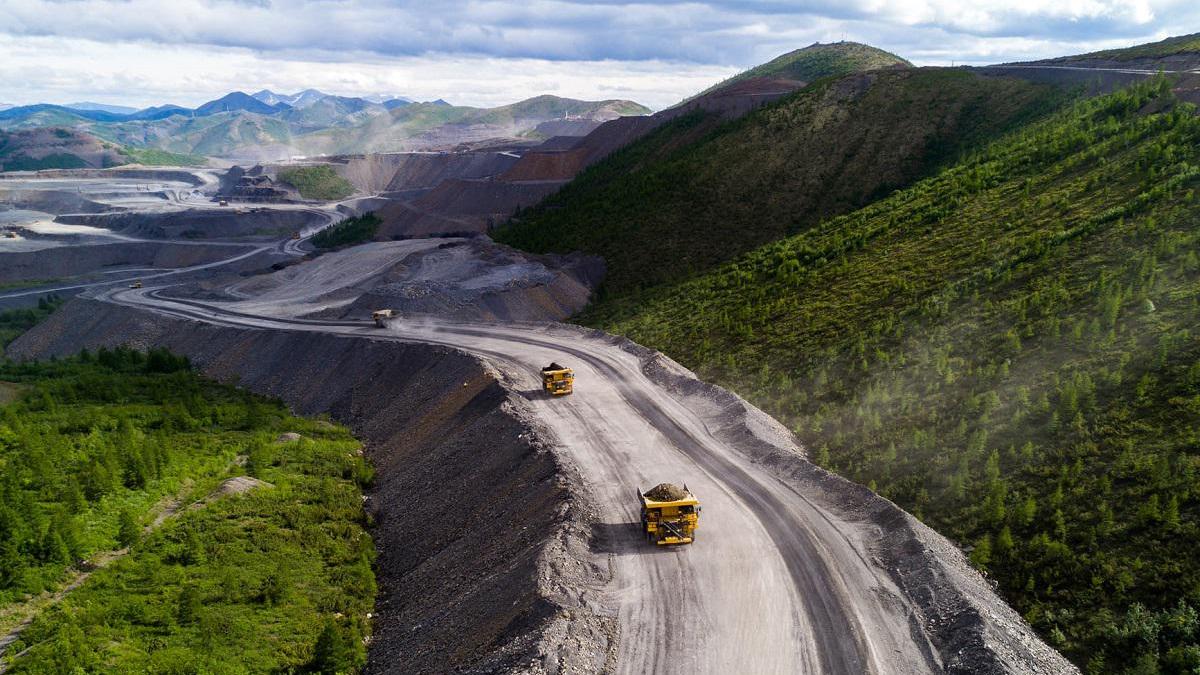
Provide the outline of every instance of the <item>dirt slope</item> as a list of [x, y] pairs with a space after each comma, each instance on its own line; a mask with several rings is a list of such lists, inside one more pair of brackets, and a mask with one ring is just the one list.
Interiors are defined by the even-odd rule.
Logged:
[[327, 222], [329, 216], [317, 210], [252, 208], [243, 209], [232, 218], [230, 211], [210, 208], [151, 213], [139, 212], [64, 215], [57, 217], [56, 222], [105, 228], [131, 236], [156, 239], [184, 238], [189, 239], [216, 239], [236, 237], [270, 236], [279, 237]]
[[517, 209], [532, 206], [559, 189], [565, 180], [543, 180], [509, 181], [501, 179], [465, 179], [451, 178], [440, 182], [436, 188], [410, 201], [397, 202], [380, 208], [376, 213], [384, 220], [376, 238], [383, 239], [400, 237], [458, 235], [469, 233], [485, 233], [498, 222], [502, 222]]
[[83, 275], [106, 269], [115, 269], [123, 267], [148, 267], [168, 269], [187, 267], [222, 260], [239, 253], [252, 250], [251, 247], [142, 242], [51, 248], [32, 252], [0, 253], [0, 283], [50, 279]]
[[127, 163], [127, 159], [119, 152], [119, 148], [96, 137], [73, 129], [57, 128], [41, 128], [8, 132], [0, 130], [0, 171], [21, 171], [66, 168], [103, 168]]

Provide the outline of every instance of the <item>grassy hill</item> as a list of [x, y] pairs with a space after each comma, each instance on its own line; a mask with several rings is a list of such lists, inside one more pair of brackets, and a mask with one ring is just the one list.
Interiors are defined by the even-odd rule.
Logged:
[[[828, 220], [685, 281], [600, 303], [582, 319], [660, 349], [707, 377], [739, 391], [792, 427], [818, 462], [878, 490], [963, 545], [1039, 632], [1090, 673], [1194, 673], [1200, 666], [1200, 558], [1194, 552], [1200, 529], [1200, 219], [1200, 120], [1193, 105], [1177, 102], [1164, 79], [1134, 89], [1076, 104], [969, 154], [958, 164], [860, 210]], [[722, 193], [749, 201], [744, 210], [787, 228], [792, 213], [746, 193]], [[553, 223], [596, 223], [579, 202], [565, 200]], [[652, 228], [676, 202], [650, 202], [639, 220]], [[635, 254], [608, 259], [617, 271], [645, 262]], [[745, 125], [763, 128], [786, 104]], [[637, 247], [608, 247], [607, 255], [627, 255]], [[686, 175], [702, 174], [707, 167], [694, 162]], [[706, 233], [695, 218], [694, 236]]]
[[207, 158], [202, 156], [187, 154], [174, 153], [154, 148], [140, 147], [142, 148], [124, 148], [120, 151], [129, 162], [146, 166], [166, 166], [205, 167], [208, 163]]
[[310, 199], [332, 201], [344, 199], [354, 193], [354, 187], [349, 181], [334, 172], [330, 165], [316, 165], [281, 169], [278, 173], [278, 179], [294, 186], [303, 198]]
[[0, 131], [0, 171], [26, 171], [48, 169], [103, 168], [125, 164], [127, 160], [118, 147], [79, 130], [60, 128], [44, 128], [13, 131]]
[[1180, 55], [1190, 55], [1200, 57], [1200, 32], [1188, 35], [1171, 37], [1157, 42], [1138, 45], [1133, 47], [1114, 49], [1052, 59], [1046, 62], [1061, 63], [1068, 63], [1077, 61], [1104, 60], [1126, 61], [1150, 58], [1156, 58]]
[[758, 78], [788, 79], [809, 83], [824, 77], [834, 77], [856, 72], [861, 72], [886, 68], [912, 67], [908, 61], [886, 51], [864, 44], [852, 42], [839, 42], [827, 44], [816, 43], [807, 47], [790, 52], [719, 83], [701, 94], [705, 94], [741, 81]]
[[609, 266], [602, 297], [607, 303], [707, 270], [755, 247], [807, 229], [829, 216], [848, 212], [913, 181], [1002, 132], [1046, 112], [1061, 99], [1053, 90], [1016, 80], [982, 77], [956, 69], [907, 69], [825, 80], [730, 124], [714, 125], [715, 117], [698, 111], [673, 121], [580, 174], [571, 184], [494, 234], [498, 241], [538, 252], [586, 251], [604, 256]]
[[[1156, 42], [1128, 47], [1049, 59], [1020, 65], [1026, 66], [1039, 65], [1080, 69], [1131, 69], [1151, 72], [1194, 73], [1191, 77], [1181, 81], [1179, 85], [1194, 92], [1200, 88], [1200, 78], [1194, 74], [1200, 70], [1200, 32], [1195, 34], [1172, 37]], [[1194, 102], [1200, 101], [1200, 95], [1194, 94], [1187, 99]]]

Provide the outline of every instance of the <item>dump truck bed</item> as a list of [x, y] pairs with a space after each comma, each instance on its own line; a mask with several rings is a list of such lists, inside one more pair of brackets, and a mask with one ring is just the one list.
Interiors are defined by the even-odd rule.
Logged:
[[[701, 509], [699, 500], [685, 487], [681, 489], [669, 484], [663, 484], [644, 493], [639, 488], [638, 495], [641, 502], [641, 527], [648, 541], [657, 545], [690, 544], [695, 540], [695, 534]], [[667, 497], [653, 493], [663, 488], [673, 488], [677, 493]]]
[[544, 390], [553, 396], [565, 395], [573, 393], [573, 383], [574, 377], [573, 370], [562, 366], [556, 363], [551, 363], [550, 365], [542, 369], [541, 372]]

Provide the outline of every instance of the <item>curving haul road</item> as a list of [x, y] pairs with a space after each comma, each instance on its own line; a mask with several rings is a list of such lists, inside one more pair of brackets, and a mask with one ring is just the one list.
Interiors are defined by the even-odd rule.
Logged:
[[[560, 455], [579, 469], [601, 510], [600, 545], [612, 572], [612, 582], [598, 591], [597, 603], [620, 618], [618, 670], [623, 673], [938, 673], [944, 669], [913, 607], [870, 551], [880, 532], [857, 522], [839, 519], [714, 435], [716, 421], [695, 406], [686, 406], [644, 375], [638, 357], [606, 340], [550, 326], [394, 322], [385, 331], [365, 323], [268, 318], [232, 311], [218, 304], [172, 299], [148, 289], [98, 291], [97, 298], [168, 315], [223, 325], [295, 331], [315, 331], [380, 340], [416, 341], [450, 346], [476, 354], [495, 366], [510, 386], [527, 394], [534, 411], [558, 436]], [[695, 545], [657, 548], [646, 545], [633, 524], [639, 520], [635, 492], [661, 482], [687, 483], [705, 507]], [[554, 359], [576, 369], [576, 394], [552, 400], [531, 394], [539, 389], [538, 370]]]

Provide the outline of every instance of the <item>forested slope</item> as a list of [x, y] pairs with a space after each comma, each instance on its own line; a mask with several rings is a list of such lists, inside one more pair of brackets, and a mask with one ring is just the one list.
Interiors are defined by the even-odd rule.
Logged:
[[[1194, 553], [1200, 526], [1200, 240], [1200, 121], [1193, 106], [1176, 101], [1164, 79], [1076, 105], [981, 149], [946, 171], [869, 206], [753, 252], [692, 280], [601, 304], [582, 319], [664, 351], [705, 376], [735, 389], [792, 426], [818, 462], [876, 489], [970, 549], [973, 561], [997, 579], [1004, 594], [1049, 640], [1090, 672], [1193, 672], [1200, 667], [1200, 560]], [[781, 216], [757, 204], [764, 218]]]
[[157, 350], [147, 355], [123, 349], [47, 363], [0, 364], [0, 415], [0, 646], [26, 618], [34, 619], [2, 653], [14, 673], [131, 672], [349, 672], [363, 665], [375, 590], [372, 540], [366, 532], [361, 487], [372, 475], [347, 431], [326, 423], [292, 418], [281, 405], [199, 379], [185, 360]]
[[1013, 126], [1045, 113], [1062, 98], [1055, 90], [1016, 80], [983, 77], [957, 70], [909, 69], [875, 72], [825, 80], [730, 124], [707, 130], [709, 120], [699, 111], [677, 119], [584, 172], [560, 191], [495, 233], [498, 241], [537, 252], [584, 251], [604, 256], [609, 266], [600, 304], [702, 272], [758, 246], [804, 230], [829, 216], [848, 212], [915, 180]]

